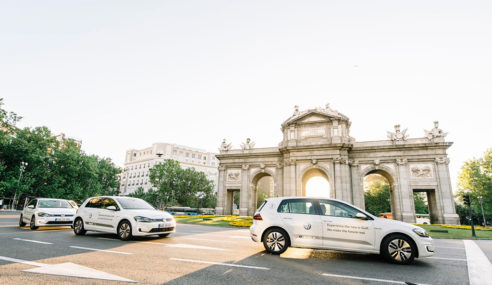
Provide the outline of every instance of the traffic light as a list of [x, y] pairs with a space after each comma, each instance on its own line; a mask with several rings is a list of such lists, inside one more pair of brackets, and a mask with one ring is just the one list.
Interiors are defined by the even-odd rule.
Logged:
[[470, 196], [468, 194], [464, 194], [466, 195], [463, 195], [464, 204], [467, 206], [470, 206]]

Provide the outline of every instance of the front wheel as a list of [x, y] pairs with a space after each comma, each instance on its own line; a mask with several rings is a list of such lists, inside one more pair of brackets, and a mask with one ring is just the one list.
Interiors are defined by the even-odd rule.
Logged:
[[33, 215], [30, 222], [30, 229], [33, 230], [37, 230], [38, 228], [39, 227], [35, 225], [35, 216]]
[[84, 230], [83, 220], [81, 218], [77, 218], [74, 223], [73, 228], [75, 234], [78, 235], [84, 235], [86, 232], [85, 228]]
[[381, 253], [385, 259], [393, 263], [400, 264], [410, 264], [414, 260], [417, 250], [415, 245], [413, 241], [409, 238], [403, 235], [396, 234], [388, 237], [384, 240], [382, 244]]
[[266, 250], [269, 253], [277, 255], [281, 254], [286, 251], [290, 244], [289, 238], [286, 232], [283, 230], [279, 228], [275, 228], [267, 231], [264, 236], [263, 243]]
[[132, 230], [130, 222], [127, 221], [123, 221], [119, 224], [117, 234], [120, 239], [125, 241], [131, 239], [132, 235]]
[[19, 221], [19, 227], [23, 227], [27, 224], [23, 221], [23, 216], [21, 213]]

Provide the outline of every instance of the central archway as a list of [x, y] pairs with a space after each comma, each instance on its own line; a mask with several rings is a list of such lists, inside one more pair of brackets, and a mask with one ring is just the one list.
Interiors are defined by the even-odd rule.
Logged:
[[325, 172], [317, 168], [313, 168], [304, 173], [302, 180], [302, 196], [311, 197], [316, 197], [329, 198], [332, 196], [331, 189], [328, 177]]
[[364, 200], [365, 210], [375, 215], [391, 219], [400, 219], [396, 204], [396, 199], [394, 191], [394, 180], [390, 173], [384, 170], [379, 169], [375, 169], [367, 172], [363, 177]]

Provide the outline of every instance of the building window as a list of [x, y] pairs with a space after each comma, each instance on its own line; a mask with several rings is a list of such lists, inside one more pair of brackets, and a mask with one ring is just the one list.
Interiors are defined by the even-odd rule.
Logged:
[[195, 154], [192, 154], [192, 158], [195, 158]]
[[205, 157], [204, 155], [203, 160], [206, 160], [206, 156]]
[[189, 157], [190, 154], [188, 153], [186, 153], [186, 157]]
[[215, 166], [215, 162], [212, 162], [211, 165], [214, 166]]
[[173, 152], [173, 155], [177, 155], [177, 151], [175, 149]]

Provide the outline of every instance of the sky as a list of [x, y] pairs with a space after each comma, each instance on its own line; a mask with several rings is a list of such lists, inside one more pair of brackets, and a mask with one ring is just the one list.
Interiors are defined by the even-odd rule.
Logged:
[[411, 138], [424, 137], [424, 129], [431, 129], [436, 119], [448, 135], [446, 139], [454, 143], [448, 151], [452, 181], [455, 190], [459, 170], [464, 161], [481, 155], [492, 146], [491, 118], [492, 94], [492, 1], [379, 1], [268, 1], [199, 0], [181, 1], [109, 1], [81, 0], [40, 1], [2, 0], [0, 4], [0, 98], [4, 98], [5, 108], [24, 117], [19, 126], [47, 126], [54, 132], [82, 140], [82, 149], [87, 153], [111, 158], [117, 165], [122, 166], [126, 149], [147, 147], [156, 142], [176, 143], [216, 152], [224, 137], [236, 148], [250, 136], [258, 148], [277, 146], [282, 139], [280, 124], [292, 114], [296, 104], [302, 109], [321, 107], [328, 104], [352, 120], [351, 135], [358, 141], [384, 140], [396, 123], [407, 129]]

